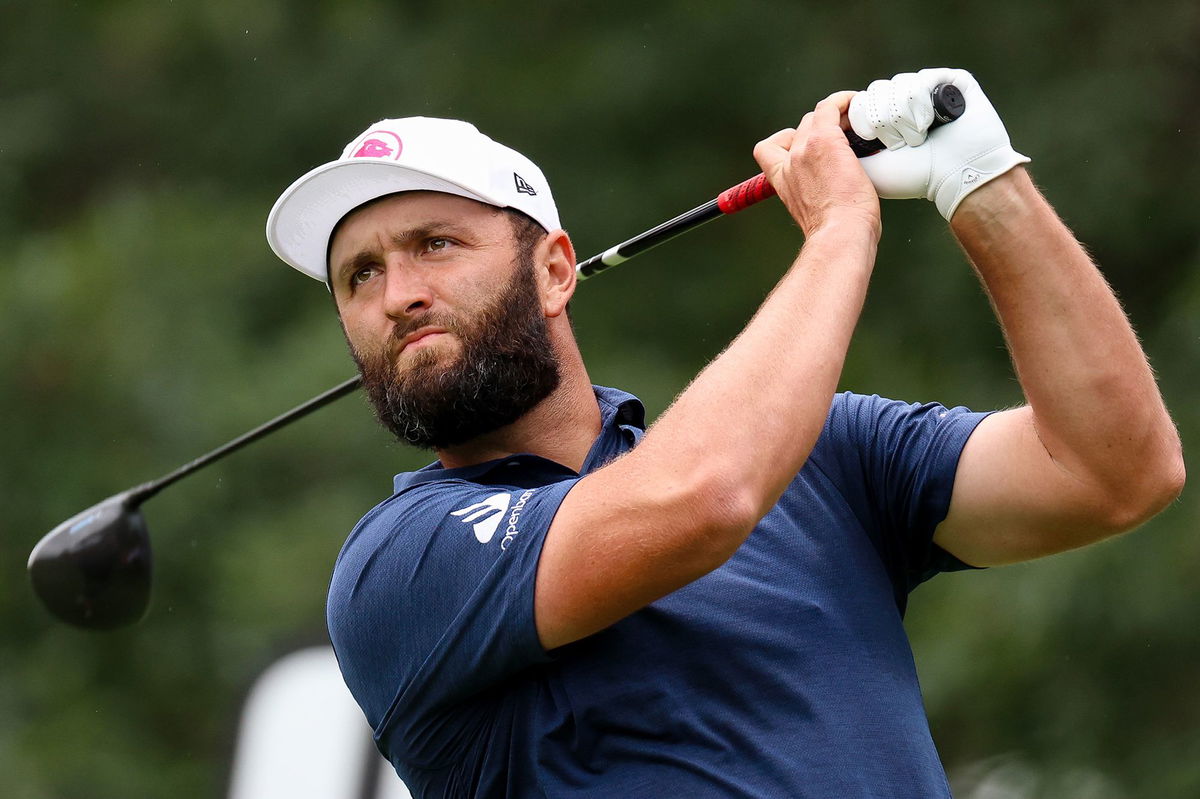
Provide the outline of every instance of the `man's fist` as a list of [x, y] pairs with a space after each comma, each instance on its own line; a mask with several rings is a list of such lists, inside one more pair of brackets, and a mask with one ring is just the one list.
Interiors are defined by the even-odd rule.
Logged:
[[841, 122], [854, 92], [842, 91], [833, 94], [818, 103], [813, 111], [807, 113], [795, 129], [784, 129], [756, 144], [754, 156], [763, 172], [807, 238], [834, 218], [846, 218], [846, 214], [869, 223], [877, 239], [880, 231], [879, 200], [874, 187], [847, 143]]
[[[881, 198], [894, 199], [924, 197], [934, 202], [948, 221], [964, 197], [975, 189], [1021, 163], [1031, 160], [1013, 150], [1003, 123], [971, 73], [960, 69], [932, 68], [872, 82], [866, 90], [853, 96], [848, 115], [853, 130], [864, 139], [878, 139], [889, 148], [860, 160]], [[937, 85], [954, 84], [962, 93], [966, 109], [959, 119], [928, 132], [934, 117], [931, 95]]]

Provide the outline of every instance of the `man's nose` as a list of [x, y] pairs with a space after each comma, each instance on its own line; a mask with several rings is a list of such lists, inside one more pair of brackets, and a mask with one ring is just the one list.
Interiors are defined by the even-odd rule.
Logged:
[[422, 271], [401, 257], [388, 258], [384, 277], [385, 281], [384, 309], [386, 314], [395, 319], [405, 318], [429, 310], [433, 301], [433, 293]]

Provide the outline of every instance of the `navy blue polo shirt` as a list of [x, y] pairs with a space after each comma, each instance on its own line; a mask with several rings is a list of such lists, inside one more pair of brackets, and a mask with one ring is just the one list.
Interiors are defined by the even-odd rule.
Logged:
[[[813, 453], [779, 501], [725, 565], [592, 636], [547, 653], [539, 644], [534, 621], [534, 581], [542, 542], [561, 500], [582, 476], [565, 467], [528, 453], [455, 470], [434, 465], [395, 477], [395, 492], [357, 524], [337, 559], [328, 600], [328, 627], [346, 682], [373, 727], [377, 744], [416, 797], [822, 797], [949, 797], [948, 785], [928, 728], [912, 656], [901, 622], [908, 591], [938, 571], [964, 567], [930, 540], [946, 513], [960, 451], [983, 414], [845, 393], [836, 397]], [[644, 424], [642, 404], [630, 394], [596, 387], [603, 425], [581, 474], [596, 470], [638, 443]]]

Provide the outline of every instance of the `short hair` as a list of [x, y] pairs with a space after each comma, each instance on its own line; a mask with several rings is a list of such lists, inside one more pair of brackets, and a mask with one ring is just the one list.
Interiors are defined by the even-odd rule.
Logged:
[[[533, 251], [549, 232], [541, 224], [525, 213], [510, 207], [497, 208], [509, 218], [516, 246], [515, 250], [518, 263], [528, 264], [532, 262]], [[569, 300], [564, 312], [573, 329], [573, 322], [570, 311], [570, 302]]]
[[541, 224], [525, 213], [509, 206], [498, 209], [508, 217], [516, 244], [516, 251], [519, 259], [531, 259], [534, 248], [544, 239], [548, 232]]

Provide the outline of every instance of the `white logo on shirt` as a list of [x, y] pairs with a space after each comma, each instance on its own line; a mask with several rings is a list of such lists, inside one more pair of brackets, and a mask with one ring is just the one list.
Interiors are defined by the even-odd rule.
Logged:
[[500, 522], [509, 506], [510, 496], [507, 491], [490, 496], [484, 500], [459, 510], [452, 511], [451, 515], [464, 517], [460, 520], [464, 523], [474, 522], [473, 528], [475, 536], [480, 543], [486, 544], [491, 540], [499, 526]]
[[520, 532], [517, 526], [521, 513], [533, 491], [534, 490], [528, 490], [521, 495], [512, 509], [501, 545], [501, 550], [506, 550]]

